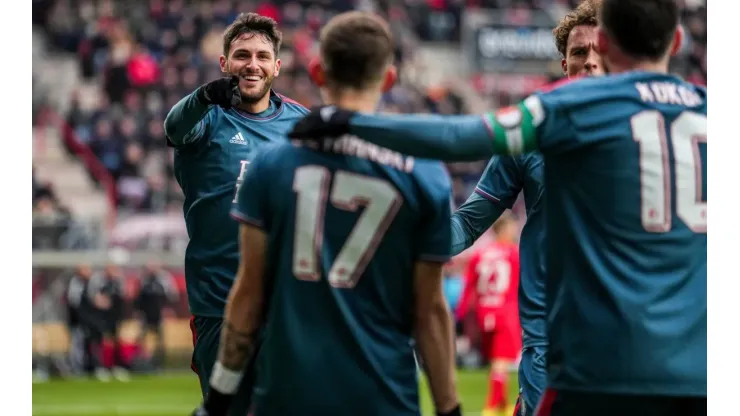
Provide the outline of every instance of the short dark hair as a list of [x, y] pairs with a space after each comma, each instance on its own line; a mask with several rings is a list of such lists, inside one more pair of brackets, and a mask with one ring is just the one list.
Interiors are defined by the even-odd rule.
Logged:
[[679, 8], [675, 0], [603, 0], [600, 15], [600, 20], [605, 30], [614, 40], [623, 52], [632, 57], [640, 59], [658, 60], [667, 53], [672, 41], [680, 16]]
[[555, 38], [556, 47], [562, 56], [566, 58], [568, 38], [571, 32], [576, 26], [586, 25], [591, 26], [597, 26], [597, 10], [599, 6], [600, 0], [584, 0], [573, 10], [564, 16], [557, 26], [552, 32]]
[[340, 14], [332, 18], [321, 31], [320, 38], [320, 51], [322, 63], [326, 74], [326, 81], [329, 86], [363, 89], [381, 79], [386, 68], [393, 62], [394, 50], [393, 38], [387, 23], [377, 15], [367, 12], [353, 11]]
[[235, 39], [239, 38], [241, 35], [250, 33], [264, 36], [272, 43], [275, 57], [278, 55], [282, 42], [282, 32], [278, 30], [277, 22], [272, 18], [249, 12], [251, 13], [241, 13], [227, 28], [224, 33], [223, 40], [223, 54], [228, 57], [231, 45]]

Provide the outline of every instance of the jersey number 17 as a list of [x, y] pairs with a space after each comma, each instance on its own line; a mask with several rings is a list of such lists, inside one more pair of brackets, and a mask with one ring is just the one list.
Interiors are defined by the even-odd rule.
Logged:
[[705, 166], [700, 153], [699, 144], [707, 142], [707, 116], [691, 112], [684, 112], [667, 127], [661, 112], [648, 110], [636, 114], [631, 121], [633, 137], [639, 143], [641, 178], [641, 211], [642, 225], [646, 231], [661, 233], [670, 231], [672, 224], [671, 194], [672, 194], [669, 145], [666, 135], [669, 131], [673, 154], [673, 168], [675, 179], [675, 213], [689, 229], [696, 233], [707, 233], [707, 203], [702, 200]]
[[319, 281], [321, 269], [321, 254], [323, 245], [326, 210], [328, 203], [339, 209], [353, 212], [364, 206], [364, 208], [343, 246], [334, 260], [327, 277], [329, 284], [339, 288], [351, 288], [355, 286], [375, 252], [377, 247], [402, 204], [402, 196], [391, 184], [384, 180], [341, 170], [334, 173], [332, 187], [329, 193], [329, 186], [332, 181], [332, 173], [324, 167], [316, 165], [307, 165], [296, 169], [293, 185], [293, 189], [297, 195], [295, 230], [293, 250], [293, 275], [300, 280]]

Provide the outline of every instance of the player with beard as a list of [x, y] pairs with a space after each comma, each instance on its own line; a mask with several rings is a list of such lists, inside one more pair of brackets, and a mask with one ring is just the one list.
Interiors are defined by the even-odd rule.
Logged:
[[[192, 368], [199, 376], [203, 396], [207, 393], [210, 373], [216, 361], [219, 339], [226, 300], [239, 264], [238, 225], [229, 215], [238, 188], [246, 172], [253, 151], [267, 143], [283, 140], [293, 123], [308, 112], [305, 108], [271, 90], [272, 81], [279, 74], [281, 62], [278, 58], [282, 35], [273, 19], [253, 13], [239, 15], [224, 33], [220, 65], [222, 72], [228, 76], [203, 85], [177, 103], [170, 111], [164, 124], [168, 145], [175, 148], [174, 171], [185, 197], [183, 209], [190, 240], [185, 255], [185, 272], [194, 343]], [[234, 414], [246, 415], [251, 394], [251, 383], [248, 375], [242, 385], [242, 393], [232, 407]]]

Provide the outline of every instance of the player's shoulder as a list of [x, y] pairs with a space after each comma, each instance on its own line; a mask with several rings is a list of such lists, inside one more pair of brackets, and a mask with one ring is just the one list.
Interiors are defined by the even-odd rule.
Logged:
[[274, 98], [281, 103], [284, 108], [283, 113], [285, 116], [292, 117], [301, 118], [311, 111], [295, 100], [279, 93], [273, 91]]
[[664, 101], [671, 104], [684, 104], [688, 107], [699, 106], [706, 102], [706, 89], [683, 80], [674, 75], [640, 71], [632, 71], [623, 73], [606, 75], [597, 77], [584, 77], [572, 79], [565, 79], [549, 85], [539, 90], [528, 99], [528, 107], [533, 107], [537, 110], [553, 106], [564, 108], [590, 107], [597, 104], [618, 104], [624, 102]]

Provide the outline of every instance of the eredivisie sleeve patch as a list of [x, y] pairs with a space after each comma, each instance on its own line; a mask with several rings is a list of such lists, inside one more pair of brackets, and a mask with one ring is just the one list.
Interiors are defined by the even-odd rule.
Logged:
[[531, 96], [517, 105], [504, 108], [498, 111], [484, 114], [484, 120], [488, 126], [492, 135], [493, 150], [495, 154], [509, 154], [513, 155], [530, 152], [537, 149], [537, 127], [544, 121], [545, 113], [540, 99], [536, 96]]

